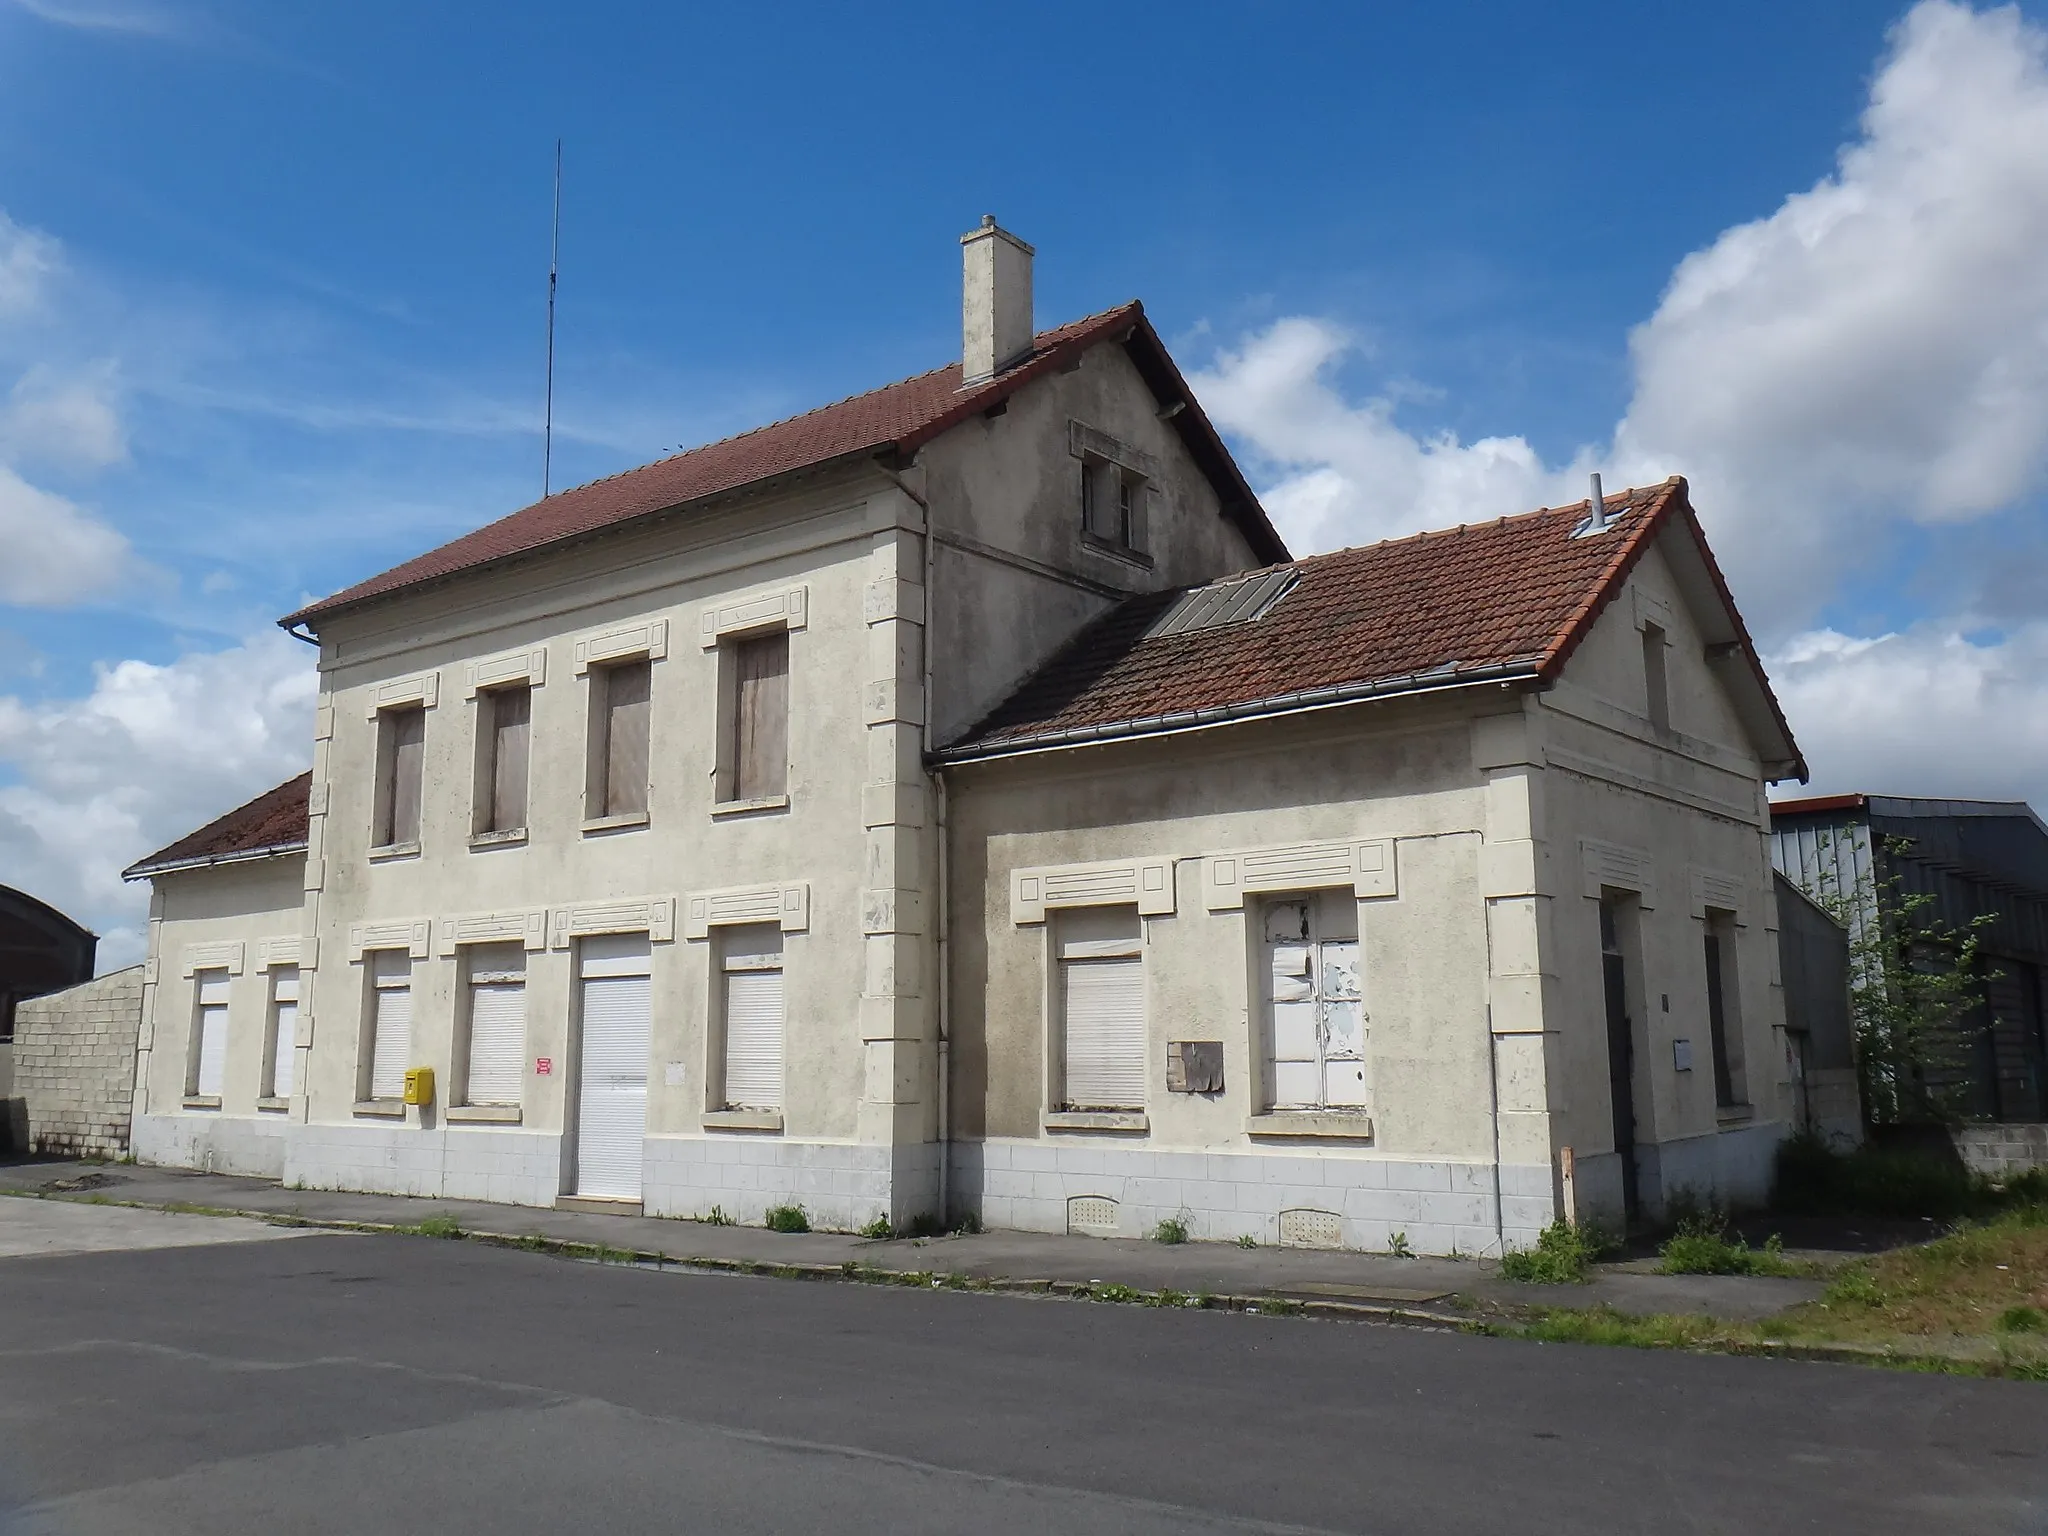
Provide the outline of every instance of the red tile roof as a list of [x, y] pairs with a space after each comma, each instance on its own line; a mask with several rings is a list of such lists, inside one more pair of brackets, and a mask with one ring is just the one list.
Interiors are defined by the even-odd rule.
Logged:
[[1127, 334], [1133, 357], [1156, 393], [1188, 403], [1173, 421], [1219, 489], [1226, 514], [1238, 522], [1261, 559], [1286, 559], [1286, 550], [1137, 303], [1133, 302], [1038, 335], [1028, 357], [984, 383], [964, 388], [959, 362], [827, 406], [555, 495], [291, 614], [279, 623], [299, 625], [388, 594], [504, 560], [840, 458], [891, 451], [903, 456], [1099, 343]]
[[[1180, 594], [1171, 592], [1129, 598], [1079, 634], [984, 720], [938, 754], [952, 761], [1201, 725], [1236, 717], [1496, 677], [1553, 678], [1657, 533], [1676, 518], [1689, 526], [1725, 601], [1726, 594], [1688, 503], [1685, 482], [1676, 477], [1662, 485], [1607, 496], [1614, 533], [1575, 539], [1569, 533], [1588, 513], [1586, 502], [1305, 558], [1291, 564], [1299, 579], [1256, 620], [1149, 639], [1146, 632]], [[1739, 640], [1768, 699], [1768, 686], [1746, 634]]]
[[310, 771], [289, 780], [141, 860], [123, 872], [125, 880], [173, 870], [304, 850], [308, 844]]

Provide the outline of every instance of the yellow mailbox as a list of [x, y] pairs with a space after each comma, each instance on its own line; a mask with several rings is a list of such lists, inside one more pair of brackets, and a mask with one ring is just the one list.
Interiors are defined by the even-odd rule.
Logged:
[[416, 1067], [405, 1071], [403, 1100], [408, 1105], [425, 1106], [434, 1103], [434, 1073], [432, 1067]]

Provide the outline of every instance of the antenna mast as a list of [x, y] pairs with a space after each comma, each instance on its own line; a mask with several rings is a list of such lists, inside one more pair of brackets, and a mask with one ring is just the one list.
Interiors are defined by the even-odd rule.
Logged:
[[556, 295], [558, 275], [562, 143], [558, 137], [555, 153], [550, 267], [548, 279], [545, 412], [544, 417], [544, 479], [543, 500], [551, 493], [552, 405]]

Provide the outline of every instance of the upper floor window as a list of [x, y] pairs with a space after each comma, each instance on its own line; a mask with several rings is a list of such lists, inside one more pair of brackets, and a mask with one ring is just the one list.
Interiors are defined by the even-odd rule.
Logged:
[[377, 717], [377, 783], [373, 811], [375, 848], [416, 847], [420, 836], [424, 754], [425, 709], [419, 706], [382, 710]]
[[587, 782], [586, 815], [592, 819], [646, 817], [649, 797], [651, 661], [644, 656], [593, 669], [590, 771]]
[[1122, 553], [1142, 554], [1147, 546], [1146, 521], [1148, 485], [1145, 477], [1127, 466], [1090, 456], [1082, 460], [1082, 528], [1085, 536]]
[[481, 835], [520, 832], [527, 826], [532, 688], [522, 684], [485, 691], [478, 696], [478, 757], [474, 832]]
[[1646, 691], [1646, 714], [1653, 725], [1660, 729], [1668, 729], [1670, 724], [1669, 711], [1667, 665], [1667, 635], [1663, 628], [1653, 623], [1644, 623], [1641, 630]]
[[785, 630], [778, 630], [740, 640], [726, 647], [725, 660], [730, 672], [729, 709], [718, 797], [723, 802], [747, 802], [777, 799], [787, 793], [788, 733], [789, 637]]

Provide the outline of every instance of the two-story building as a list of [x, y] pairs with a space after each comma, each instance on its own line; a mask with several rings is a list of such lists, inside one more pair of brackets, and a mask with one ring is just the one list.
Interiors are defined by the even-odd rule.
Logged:
[[1763, 783], [1802, 769], [1680, 482], [1443, 533], [1293, 562], [1138, 304], [1034, 334], [1030, 249], [988, 221], [964, 238], [962, 361], [805, 415], [555, 496], [288, 617], [321, 652], [312, 772], [133, 868], [157, 882], [134, 1141], [144, 1159], [273, 1174], [301, 1184], [754, 1218], [790, 1199], [828, 1226], [976, 1211], [994, 1225], [1133, 1234], [1180, 1214], [1203, 1236], [1473, 1253], [1528, 1240], [1562, 1208], [1615, 1220], [1678, 1189], [1755, 1199], [1788, 1110]]

